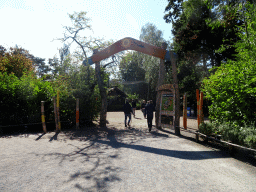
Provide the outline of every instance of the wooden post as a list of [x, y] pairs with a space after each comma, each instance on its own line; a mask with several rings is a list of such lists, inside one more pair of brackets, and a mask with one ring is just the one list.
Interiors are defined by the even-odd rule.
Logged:
[[200, 124], [203, 123], [204, 123], [203, 112], [203, 92], [200, 92], [200, 115], [199, 113], [200, 117]]
[[58, 125], [58, 120], [57, 113], [56, 102], [56, 98], [54, 95], [53, 99], [54, 109], [55, 123], [56, 127], [56, 131], [58, 131], [59, 130]]
[[57, 110], [58, 124], [58, 131], [61, 131], [61, 127], [60, 118], [59, 105], [60, 100], [59, 95], [59, 91], [57, 91]]
[[183, 125], [184, 129], [187, 129], [187, 97], [186, 92], [183, 97]]
[[76, 129], [79, 129], [79, 98], [77, 98], [76, 101]]
[[199, 142], [199, 135], [200, 134], [196, 133], [196, 142]]
[[[103, 81], [100, 74], [100, 62], [96, 62], [95, 65], [95, 70], [98, 83], [99, 90], [100, 90], [101, 99], [101, 103], [100, 120], [100, 127], [106, 127], [107, 109], [107, 96], [106, 89], [104, 87]], [[98, 51], [98, 49], [96, 49], [92, 51], [95, 55]]]
[[45, 119], [44, 108], [44, 101], [41, 101], [41, 115], [42, 125], [44, 133], [46, 133], [47, 132], [46, 127]]
[[[165, 73], [166, 73], [165, 71], [164, 60], [162, 59], [160, 59], [159, 72], [158, 82], [157, 85], [157, 89], [164, 83]], [[161, 95], [159, 91], [157, 91], [156, 105], [156, 109], [155, 118], [156, 128], [160, 128], [159, 123], [160, 109], [161, 111], [160, 107]], [[162, 49], [166, 49], [167, 48], [167, 44], [166, 43], [162, 43], [161, 47]]]
[[200, 114], [199, 116], [200, 112], [200, 108], [199, 95], [199, 89], [196, 89], [196, 93], [197, 103], [197, 114], [198, 128], [199, 130], [200, 120]]

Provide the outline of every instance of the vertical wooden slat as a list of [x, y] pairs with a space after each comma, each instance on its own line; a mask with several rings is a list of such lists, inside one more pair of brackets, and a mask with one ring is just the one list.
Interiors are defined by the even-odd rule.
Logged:
[[200, 112], [199, 104], [200, 106], [199, 101], [199, 89], [196, 89], [196, 93], [197, 103], [197, 118], [198, 124], [198, 128], [199, 130], [200, 120], [200, 114], [199, 116]]
[[79, 98], [77, 98], [76, 101], [76, 129], [79, 129]]
[[59, 91], [57, 91], [57, 110], [58, 124], [58, 129], [60, 132], [61, 128], [60, 118], [59, 105], [60, 100], [59, 95]]
[[204, 123], [203, 112], [203, 92], [200, 92], [200, 124], [203, 123]]
[[183, 125], [184, 129], [187, 129], [187, 97], [186, 92], [183, 97]]
[[42, 125], [44, 133], [48, 132], [47, 131], [46, 128], [45, 119], [44, 106], [44, 101], [41, 101], [41, 115]]
[[55, 123], [56, 127], [56, 131], [60, 130], [59, 129], [58, 126], [58, 122], [57, 111], [56, 102], [56, 98], [54, 95], [53, 99], [54, 109]]

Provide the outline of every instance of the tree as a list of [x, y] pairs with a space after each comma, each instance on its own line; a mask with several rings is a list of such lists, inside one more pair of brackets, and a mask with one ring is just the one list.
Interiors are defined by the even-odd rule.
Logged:
[[0, 56], [3, 57], [6, 51], [5, 47], [4, 47], [0, 45]]
[[[138, 84], [134, 84], [130, 85], [131, 89], [131, 93], [141, 90], [140, 97], [149, 100], [149, 99], [156, 100], [156, 89], [159, 76], [159, 58], [158, 58], [138, 52], [131, 52], [124, 57], [120, 63], [121, 78], [128, 83], [131, 81], [143, 81]], [[140, 40], [146, 43], [156, 46], [161, 47], [162, 42], [165, 42], [162, 31], [158, 29], [153, 23], [148, 23], [142, 27], [140, 36]], [[129, 87], [126, 83], [124, 87]]]
[[[22, 50], [17, 48], [10, 48], [10, 51], [5, 53], [3, 48], [2, 51], [3, 56], [0, 57], [0, 71], [3, 72], [7, 72], [8, 74], [13, 73], [18, 77], [21, 77], [24, 73], [33, 72], [34, 70], [34, 68], [32, 64], [32, 60], [28, 58], [29, 52], [23, 49]], [[24, 52], [21, 51], [25, 51], [26, 54], [24, 54]]]
[[[80, 37], [79, 32], [86, 30], [91, 30], [91, 26], [89, 25], [90, 19], [86, 16], [86, 12], [74, 12], [73, 14], [69, 14], [69, 17], [72, 23], [72, 26], [65, 26], [64, 29], [65, 29], [64, 38], [59, 39], [65, 42], [70, 42], [69, 47], [74, 41], [80, 47], [82, 54], [78, 54], [78, 57], [82, 60], [86, 60], [87, 62], [87, 53], [90, 52], [104, 48], [109, 45], [111, 41], [104, 42], [102, 41], [104, 40], [90, 37]], [[98, 85], [101, 97], [102, 104], [100, 116], [100, 126], [105, 127], [106, 125], [107, 100], [106, 88], [106, 84], [104, 82], [105, 77], [104, 76], [104, 70], [105, 69], [101, 70], [100, 63], [96, 63], [95, 70], [96, 70], [96, 74]], [[114, 56], [112, 56], [112, 62], [105, 64], [106, 60], [101, 62], [104, 65], [101, 67], [105, 68], [111, 64], [117, 63], [115, 59], [114, 61]], [[90, 84], [92, 76], [91, 77], [90, 71], [90, 67], [88, 64], [87, 70], [88, 68], [87, 79], [87, 84]], [[91, 92], [89, 97], [94, 94]], [[97, 84], [93, 84], [94, 86]]]
[[45, 63], [45, 59], [37, 57], [33, 57], [33, 64], [36, 68], [36, 73], [39, 78], [41, 78], [45, 75], [47, 75], [50, 71], [50, 67], [49, 65]]
[[246, 21], [239, 29], [240, 33], [239, 32], [240, 41], [236, 42], [235, 47], [238, 53], [236, 56], [236, 60], [229, 60], [221, 65], [220, 67], [216, 68], [209, 78], [204, 79], [202, 89], [205, 93], [206, 96], [212, 103], [210, 107], [210, 116], [215, 126], [216, 132], [222, 135], [224, 140], [230, 141], [237, 144], [255, 148], [256, 146], [256, 135], [255, 122], [256, 114], [255, 110], [256, 106], [256, 77], [256, 50], [255, 46], [256, 40], [256, 16], [255, 18], [256, 10], [256, 6], [249, 3], [244, 4], [246, 5], [239, 5], [246, 7], [246, 12], [240, 12]]
[[[139, 58], [139, 55], [136, 53], [138, 52], [131, 52], [124, 56], [121, 62], [119, 67], [120, 69], [121, 75], [124, 81], [144, 81], [145, 79], [145, 71], [142, 67], [142, 65], [143, 64], [139, 63], [143, 61]], [[140, 60], [142, 61], [138, 61]]]
[[168, 23], [172, 22], [172, 24], [174, 24], [176, 20], [177, 19], [178, 19], [182, 11], [182, 3], [185, 1], [183, 0], [168, 0], [169, 2], [165, 9], [165, 12], [169, 11], [167, 12], [169, 13], [165, 15], [164, 18], [166, 21]]
[[53, 76], [54, 77], [58, 75], [60, 62], [59, 63], [59, 59], [55, 56], [55, 57], [51, 59], [51, 58], [48, 59], [48, 63], [50, 67], [51, 71], [51, 73]]
[[122, 59], [119, 66], [120, 73], [123, 84], [123, 89], [126, 93], [131, 94], [137, 93], [140, 97], [141, 98], [146, 98], [147, 90], [148, 87], [145, 81], [145, 76], [146, 72], [143, 68], [142, 63], [142, 58], [140, 53], [138, 52], [128, 52]]
[[150, 23], [148, 23], [144, 25], [141, 30], [140, 39], [142, 41], [150, 44], [156, 46], [161, 47], [162, 42], [164, 42], [165, 41], [163, 37], [163, 32], [157, 28], [154, 24]]
[[[220, 66], [221, 62], [225, 62], [229, 59], [234, 60], [236, 59], [235, 55], [237, 54], [234, 44], [241, 38], [238, 35], [238, 28], [244, 23], [242, 17], [238, 14], [242, 10], [239, 6], [239, 0], [231, 1], [227, 1], [211, 0], [207, 1], [201, 0], [176, 1], [170, 0], [165, 12], [170, 11], [163, 17], [167, 23], [172, 22], [173, 26], [172, 32], [174, 36], [173, 46], [174, 50], [178, 55], [178, 68], [179, 74], [178, 76], [182, 93], [187, 92], [190, 105], [195, 104], [196, 106], [195, 89], [199, 88], [203, 78], [210, 75], [209, 70], [215, 66]], [[176, 12], [172, 8], [176, 6]], [[189, 69], [190, 73], [185, 72]]]
[[210, 107], [210, 115], [213, 120], [217, 120], [221, 122], [226, 121], [237, 121], [240, 125], [244, 123], [248, 123], [255, 120], [256, 115], [255, 111], [256, 105], [256, 92], [255, 88], [256, 84], [255, 74], [256, 68], [255, 69], [256, 51], [255, 45], [256, 41], [256, 29], [255, 24], [256, 20], [255, 15], [255, 10], [253, 6], [247, 3], [246, 21], [247, 19], [247, 28], [245, 28], [245, 24], [240, 28], [241, 32], [239, 36], [241, 40], [237, 42], [235, 46], [238, 53], [235, 60], [228, 60], [228, 62], [223, 64], [217, 68], [215, 73], [210, 76], [209, 79], [205, 79], [203, 83], [203, 89], [205, 93], [207, 98], [212, 101], [212, 105]]

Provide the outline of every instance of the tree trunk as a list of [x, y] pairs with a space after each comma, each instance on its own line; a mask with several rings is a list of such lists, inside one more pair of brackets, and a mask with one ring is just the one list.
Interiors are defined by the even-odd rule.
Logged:
[[[101, 103], [100, 120], [100, 127], [106, 127], [107, 110], [107, 98], [106, 89], [104, 87], [103, 81], [100, 74], [100, 62], [96, 62], [95, 65], [95, 70], [98, 84], [100, 92], [101, 98]], [[98, 49], [96, 49], [95, 51], [94, 49], [94, 54], [98, 52]]]
[[175, 91], [175, 118], [174, 123], [175, 133], [176, 135], [180, 135], [180, 127], [179, 129], [180, 123], [180, 99], [178, 83], [177, 74], [176, 61], [176, 57], [175, 59], [174, 55], [172, 51], [170, 52], [172, 67], [173, 83], [173, 84]]

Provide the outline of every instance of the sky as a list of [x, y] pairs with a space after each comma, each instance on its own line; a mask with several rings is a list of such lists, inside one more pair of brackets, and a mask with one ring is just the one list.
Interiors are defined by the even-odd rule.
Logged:
[[91, 20], [90, 24], [92, 25], [93, 32], [89, 31], [84, 31], [82, 35], [103, 38], [106, 40], [112, 39], [117, 41], [126, 37], [131, 37], [139, 40], [139, 38], [142, 26], [149, 22], [154, 24], [157, 28], [163, 32], [163, 36], [165, 40], [171, 40], [172, 36], [171, 31], [173, 25], [165, 23], [163, 18], [165, 14], [164, 11], [168, 3], [168, 0], [82, 0], [73, 0], [69, 1], [63, 0], [5, 0], [0, 0], [0, 15], [1, 21], [0, 44], [6, 48], [14, 47], [16, 45], [20, 46], [28, 51], [36, 57], [45, 58], [46, 60], [55, 56], [59, 57], [58, 50], [64, 45], [61, 41], [55, 40], [58, 38], [62, 38], [64, 31], [63, 26], [70, 26], [71, 24], [68, 14], [83, 11], [87, 12], [87, 15]]

